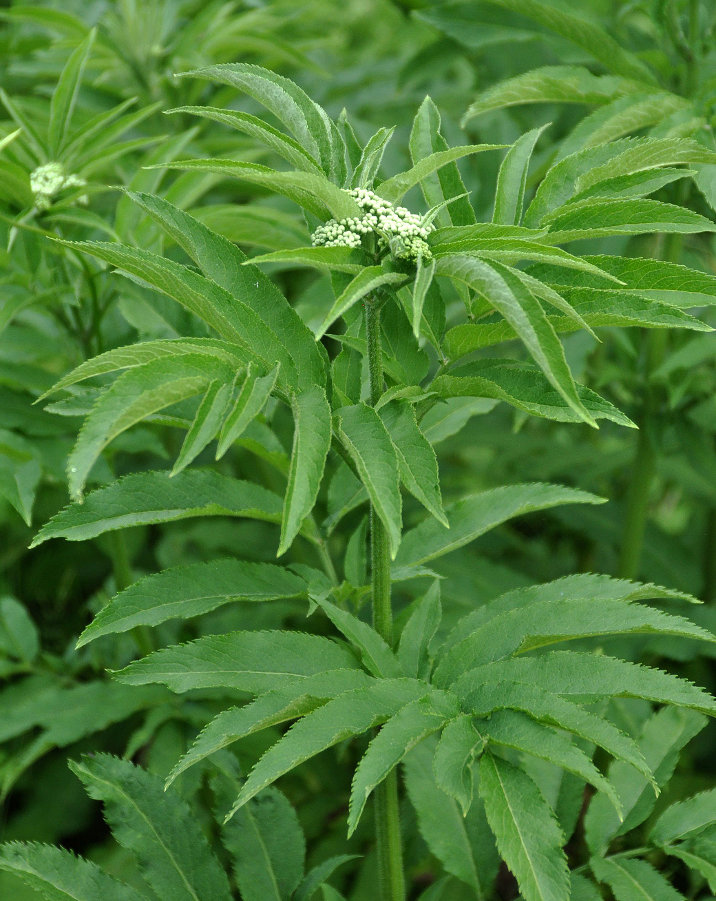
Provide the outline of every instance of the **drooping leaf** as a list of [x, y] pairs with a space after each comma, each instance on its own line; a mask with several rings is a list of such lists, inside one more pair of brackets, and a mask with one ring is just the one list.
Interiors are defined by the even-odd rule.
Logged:
[[351, 281], [336, 299], [334, 303], [325, 316], [315, 335], [316, 341], [320, 339], [336, 319], [340, 318], [360, 300], [385, 285], [395, 285], [405, 282], [406, 278], [402, 273], [388, 271], [379, 266], [369, 266], [362, 269]]

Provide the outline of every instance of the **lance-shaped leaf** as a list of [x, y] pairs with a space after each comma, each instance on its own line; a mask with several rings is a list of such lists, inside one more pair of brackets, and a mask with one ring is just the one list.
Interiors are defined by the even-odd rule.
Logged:
[[536, 142], [547, 125], [543, 125], [522, 135], [512, 146], [507, 153], [500, 167], [498, 175], [492, 221], [501, 224], [519, 224], [522, 217], [523, 204], [529, 165]]
[[360, 273], [365, 267], [369, 260], [365, 253], [357, 248], [341, 246], [332, 247], [322, 246], [298, 246], [287, 250], [283, 249], [268, 253], [255, 256], [248, 261], [252, 265], [257, 265], [263, 263], [293, 263], [310, 267], [329, 272], [333, 271], [354, 274]]
[[629, 79], [609, 75], [595, 76], [586, 67], [572, 66], [546, 66], [504, 80], [486, 89], [470, 106], [461, 120], [462, 127], [474, 117], [489, 111], [515, 105], [550, 102], [567, 103], [600, 104], [639, 89], [644, 90], [644, 86]]
[[362, 482], [368, 492], [371, 502], [387, 531], [391, 550], [391, 556], [395, 558], [401, 538], [401, 500], [399, 486], [399, 464], [393, 443], [379, 415], [370, 407], [363, 403], [341, 409], [336, 413], [334, 420], [337, 435], [355, 464]]
[[595, 876], [599, 881], [608, 885], [617, 901], [685, 901], [684, 896], [675, 889], [667, 879], [646, 861], [637, 859], [620, 857], [610, 857], [605, 859], [593, 858], [590, 862], [590, 866]]
[[148, 901], [148, 896], [110, 876], [93, 863], [76, 856], [63, 848], [36, 843], [10, 842], [0, 846], [0, 869], [13, 874], [49, 901], [95, 901], [99, 898], [110, 898], [114, 901]]
[[205, 563], [197, 563], [167, 569], [139, 580], [112, 598], [79, 637], [77, 648], [101, 636], [124, 632], [139, 626], [154, 626], [171, 619], [180, 617], [184, 619], [201, 615], [227, 603], [239, 602], [259, 602], [300, 597], [306, 593], [306, 584], [303, 579], [286, 569], [275, 565], [231, 559], [220, 559]]
[[545, 727], [519, 711], [510, 710], [494, 711], [487, 722], [478, 722], [478, 732], [491, 745], [507, 747], [545, 760], [574, 774], [601, 791], [607, 796], [617, 812], [621, 813], [621, 806], [619, 798], [613, 786], [597, 769], [588, 756], [560, 731]]
[[106, 390], [101, 394], [87, 417], [68, 460], [67, 467], [70, 494], [73, 499], [80, 499], [89, 472], [102, 451], [116, 436], [153, 413], [205, 390], [211, 381], [217, 380], [221, 383], [231, 382], [232, 370], [214, 357], [197, 354], [187, 354], [158, 359], [125, 372]]
[[354, 170], [351, 180], [351, 187], [371, 189], [376, 178], [387, 146], [395, 130], [395, 127], [389, 129], [381, 127], [369, 140], [362, 151], [360, 159]]
[[230, 382], [214, 379], [209, 385], [200, 403], [193, 421], [186, 436], [171, 472], [172, 477], [185, 469], [217, 435], [230, 403], [232, 386]]
[[[248, 261], [245, 255], [231, 242], [213, 232], [193, 217], [162, 199], [148, 194], [130, 193], [131, 198], [162, 226], [197, 264], [206, 276], [251, 310], [266, 323], [275, 337], [275, 344], [294, 361], [300, 385], [325, 384], [325, 364], [319, 349], [314, 344], [310, 331], [271, 280]], [[274, 346], [274, 359], [284, 362]]]
[[425, 684], [415, 680], [384, 679], [372, 685], [342, 694], [300, 720], [273, 746], [261, 757], [248, 776], [231, 811], [230, 816], [265, 787], [306, 760], [341, 741], [359, 734], [388, 719], [402, 707], [424, 694]]
[[668, 854], [681, 860], [688, 866], [705, 878], [712, 892], [716, 890], [716, 872], [714, 839], [707, 832], [687, 842], [676, 845], [668, 845], [664, 849]]
[[168, 110], [166, 114], [187, 114], [194, 115], [224, 124], [256, 138], [263, 144], [286, 160], [296, 169], [307, 172], [322, 173], [320, 165], [304, 148], [299, 142], [255, 116], [234, 110], [199, 106], [185, 106]]
[[433, 767], [436, 784], [447, 794], [459, 802], [464, 817], [468, 812], [473, 802], [473, 775], [471, 763], [482, 752], [487, 740], [474, 728], [472, 715], [462, 714], [448, 722], [443, 730], [435, 752]]
[[387, 271], [380, 266], [369, 266], [361, 270], [352, 280], [341, 293], [325, 316], [315, 335], [317, 341], [322, 337], [333, 322], [354, 306], [358, 301], [385, 285], [395, 285], [406, 282], [406, 276], [402, 273]]
[[440, 624], [442, 610], [440, 596], [440, 582], [436, 579], [423, 597], [418, 599], [410, 616], [401, 631], [397, 655], [405, 674], [412, 677], [425, 678], [427, 674], [429, 651], [429, 646]]
[[425, 697], [408, 703], [386, 722], [370, 743], [357, 768], [352, 781], [348, 819], [348, 836], [352, 834], [358, 824], [368, 798], [372, 792], [398, 764], [412, 748], [428, 736], [439, 730], [448, 719], [457, 713], [457, 703], [455, 698], [443, 692], [433, 692]]
[[156, 651], [116, 672], [115, 677], [125, 683], [135, 685], [162, 683], [178, 693], [196, 688], [222, 687], [255, 694], [281, 687], [291, 681], [330, 669], [352, 669], [358, 666], [356, 658], [348, 648], [326, 638], [298, 632], [280, 631], [248, 632], [240, 631], [202, 637], [194, 641]]
[[413, 167], [382, 182], [376, 187], [375, 192], [381, 197], [393, 203], [398, 202], [410, 189], [442, 167], [464, 157], [489, 150], [502, 149], [506, 145], [500, 144], [480, 144], [460, 146], [434, 152], [420, 159]]
[[561, 486], [539, 483], [504, 486], [475, 494], [462, 499], [449, 506], [446, 513], [450, 526], [449, 531], [432, 518], [425, 520], [403, 536], [400, 551], [395, 562], [396, 567], [421, 564], [460, 548], [496, 526], [518, 515], [545, 509], [562, 504], [577, 503], [601, 504], [605, 501], [592, 494]]
[[352, 860], [358, 859], [359, 855], [334, 855], [311, 869], [306, 875], [297, 888], [293, 896], [293, 901], [310, 901], [314, 896], [314, 892], [320, 887], [326, 888], [326, 881], [337, 868]]
[[[441, 225], [453, 224], [458, 226], [475, 223], [475, 214], [468, 199], [465, 186], [456, 163], [454, 162], [443, 166], [434, 173], [421, 179], [420, 186], [428, 206], [433, 208], [450, 203], [438, 213], [438, 220]], [[440, 131], [441, 117], [437, 107], [430, 97], [426, 97], [415, 116], [412, 126], [409, 145], [413, 165], [435, 152], [447, 150], [449, 146]]]
[[419, 255], [417, 262], [415, 279], [413, 285], [411, 294], [412, 306], [412, 322], [414, 334], [417, 340], [420, 335], [420, 328], [423, 312], [423, 308], [426, 296], [432, 282], [435, 271], [436, 264], [434, 259], [425, 264], [421, 255]]
[[497, 846], [507, 865], [516, 878], [525, 901], [569, 901], [569, 874], [566, 857], [562, 849], [564, 838], [556, 819], [537, 787], [526, 773], [501, 758], [486, 752], [480, 759], [480, 794], [484, 802], [488, 820], [497, 840]]
[[308, 235], [306, 226], [301, 221], [297, 213], [283, 211], [268, 207], [260, 207], [248, 204], [240, 206], [233, 204], [210, 204], [193, 210], [193, 215], [214, 232], [221, 234], [233, 243], [277, 250], [306, 245]]
[[269, 373], [265, 376], [257, 377], [250, 363], [243, 382], [232, 408], [226, 417], [222, 425], [216, 452], [216, 460], [220, 459], [237, 439], [241, 436], [252, 421], [260, 414], [268, 400], [276, 384], [280, 369], [278, 365]]
[[515, 330], [536, 362], [552, 385], [581, 419], [596, 428], [596, 423], [579, 398], [561, 343], [538, 301], [520, 278], [515, 275], [506, 267], [496, 261], [489, 264], [465, 254], [454, 254], [439, 258], [437, 272], [462, 282], [485, 297], [489, 304], [501, 314]]
[[396, 678], [402, 675], [400, 666], [395, 656], [385, 641], [374, 628], [360, 620], [348, 611], [342, 609], [322, 598], [316, 596], [315, 600], [331, 621], [343, 634], [359, 655], [366, 669], [377, 677]]
[[282, 517], [281, 533], [277, 555], [279, 556], [286, 551], [314, 506], [320, 486], [331, 441], [331, 410], [322, 387], [314, 386], [292, 397], [292, 409], [294, 420], [294, 433], [290, 467]]
[[[448, 374], [438, 376], [430, 385], [431, 390], [441, 397], [487, 397], [502, 401], [532, 414], [559, 421], [578, 422], [582, 420], [553, 387], [540, 369], [530, 364], [514, 360], [490, 359], [478, 360], [450, 370]], [[584, 406], [595, 419], [605, 418], [625, 426], [635, 428], [635, 424], [608, 401], [584, 386], [576, 385], [577, 393]]]
[[174, 792], [165, 793], [161, 779], [124, 760], [105, 754], [97, 754], [69, 764], [71, 768], [83, 783], [91, 797], [104, 803], [105, 816], [117, 841], [137, 856], [148, 881], [159, 896], [184, 901], [199, 901], [204, 898], [229, 901], [231, 894], [226, 874], [214, 854], [189, 804]]
[[409, 403], [394, 401], [380, 407], [379, 415], [389, 434], [393, 443], [399, 466], [401, 480], [409, 492], [421, 502], [432, 515], [447, 528], [449, 525], [442, 506], [437, 460], [434, 450], [418, 426], [414, 409]]
[[656, 844], [663, 845], [699, 832], [716, 822], [716, 789], [711, 789], [700, 793], [685, 800], [676, 802], [664, 811], [654, 824], [649, 833], [649, 839]]
[[95, 537], [105, 532], [133, 526], [173, 521], [196, 516], [236, 516], [278, 522], [281, 515], [281, 501], [278, 496], [256, 484], [239, 480], [209, 470], [191, 470], [182, 472], [173, 478], [163, 472], [143, 472], [131, 474], [90, 493], [82, 504], [77, 503], [68, 506], [53, 516], [33, 539], [32, 548], [52, 538], [62, 537], [73, 542]]
[[97, 32], [93, 28], [84, 40], [77, 46], [69, 57], [55, 87], [50, 104], [50, 113], [48, 127], [48, 148], [50, 159], [56, 159], [64, 148], [86, 64]]
[[296, 678], [280, 688], [263, 693], [252, 702], [242, 707], [233, 707], [225, 709], [210, 721], [197, 737], [192, 746], [175, 765], [167, 780], [168, 785], [187, 769], [208, 756], [251, 734], [308, 714], [329, 700], [349, 691], [372, 684], [372, 678], [361, 669], [329, 669], [308, 676]]

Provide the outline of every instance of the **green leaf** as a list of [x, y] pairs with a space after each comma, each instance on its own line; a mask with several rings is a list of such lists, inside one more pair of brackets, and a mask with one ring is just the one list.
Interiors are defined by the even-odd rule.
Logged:
[[230, 817], [261, 790], [286, 773], [296, 768], [299, 764], [343, 740], [362, 733], [391, 717], [402, 707], [424, 694], [426, 685], [415, 680], [384, 679], [372, 685], [344, 693], [301, 719], [274, 745], [264, 754], [250, 772], [228, 817]]
[[379, 415], [392, 441], [398, 461], [401, 480], [405, 486], [443, 526], [450, 528], [442, 506], [437, 460], [434, 450], [418, 426], [414, 410], [411, 404], [398, 401], [393, 401], [380, 407]]
[[[655, 799], [649, 781], [635, 774], [632, 768], [622, 761], [616, 759], [609, 768], [609, 778], [620, 796], [624, 813], [623, 823], [617, 818], [612, 808], [606, 805], [603, 798], [595, 797], [590, 804], [585, 820], [585, 835], [588, 846], [592, 854], [603, 855], [614, 837], [623, 834], [641, 824], [653, 810]], [[705, 717], [692, 711], [664, 708], [656, 713], [647, 721], [639, 738], [638, 744], [659, 787], [665, 785], [672, 775], [681, 749], [697, 734], [703, 729], [707, 721]]]
[[95, 864], [77, 856], [64, 848], [34, 843], [10, 842], [0, 846], [0, 870], [12, 873], [49, 901], [95, 901], [99, 898], [106, 898], [115, 901], [147, 901], [148, 896], [108, 875]]
[[[467, 192], [456, 163], [452, 162], [442, 167], [434, 173], [421, 179], [420, 186], [428, 206], [433, 208], [449, 201], [450, 205], [438, 213], [438, 222], [442, 225], [468, 225], [475, 222], [475, 214], [467, 197]], [[441, 120], [438, 109], [430, 97], [426, 96], [413, 121], [409, 144], [411, 159], [414, 164], [436, 152], [447, 150], [449, 146], [440, 132]]]
[[499, 863], [492, 836], [486, 822], [482, 803], [478, 800], [471, 806], [468, 815], [464, 817], [456, 802], [437, 786], [432, 765], [435, 742], [429, 737], [407, 755], [404, 765], [405, 780], [408, 796], [417, 814], [419, 830], [429, 849], [443, 865], [446, 871], [471, 888], [477, 901], [488, 901], [492, 896], [492, 884], [497, 874]]
[[473, 782], [472, 761], [480, 755], [485, 745], [485, 740], [474, 727], [472, 717], [467, 714], [462, 714], [449, 722], [443, 730], [435, 752], [433, 767], [436, 784], [444, 792], [459, 802], [464, 817], [466, 816], [473, 802]]
[[93, 28], [87, 36], [73, 51], [63, 69], [51, 98], [48, 131], [48, 149], [51, 159], [56, 159], [64, 148], [86, 64], [97, 32]]
[[315, 601], [358, 653], [366, 669], [376, 677], [397, 678], [402, 675], [400, 666], [389, 646], [376, 630], [347, 611], [340, 608], [323, 598], [316, 597]]
[[685, 901], [684, 896], [675, 890], [665, 877], [644, 860], [621, 857], [611, 857], [605, 859], [593, 858], [590, 862], [590, 866], [596, 878], [610, 887], [617, 901]]
[[564, 838], [555, 817], [536, 786], [527, 774], [501, 758], [487, 752], [480, 758], [480, 794], [483, 799], [488, 820], [497, 840], [497, 846], [507, 865], [516, 878], [525, 901], [569, 901], [569, 873], [566, 858], [562, 849]]
[[288, 682], [328, 670], [351, 669], [357, 666], [357, 661], [349, 649], [326, 638], [299, 632], [279, 631], [240, 631], [216, 635], [208, 635], [185, 644], [162, 649], [130, 664], [113, 675], [123, 683], [134, 685], [161, 683], [178, 693], [196, 688], [222, 687], [255, 694], [282, 687]]
[[171, 473], [173, 477], [187, 467], [205, 448], [216, 436], [227, 412], [231, 397], [231, 382], [215, 379], [209, 385], [200, 403], [193, 421], [187, 433]]
[[379, 732], [372, 740], [357, 767], [352, 781], [348, 819], [348, 836], [352, 835], [358, 824], [368, 798], [372, 792], [398, 764], [408, 752], [425, 738], [440, 729], [448, 718], [457, 712], [455, 699], [448, 694], [433, 692], [426, 696], [408, 703], [383, 724]]
[[434, 259], [429, 262], [426, 267], [420, 254], [417, 261], [415, 280], [413, 284], [412, 293], [412, 322], [414, 334], [417, 340], [420, 335], [420, 328], [423, 312], [423, 308], [427, 292], [432, 282], [436, 267], [436, 263]]
[[333, 322], [348, 311], [360, 300], [385, 285], [395, 285], [406, 282], [406, 277], [403, 273], [387, 271], [380, 266], [369, 266], [362, 269], [351, 281], [336, 299], [331, 308], [325, 316], [315, 335], [316, 340], [320, 339], [326, 332]]
[[439, 258], [437, 272], [462, 282], [485, 297], [490, 305], [502, 315], [515, 330], [546, 377], [567, 403], [582, 420], [595, 427], [596, 423], [584, 406], [579, 397], [560, 342], [538, 301], [520, 279], [506, 267], [496, 261], [489, 264], [465, 254], [455, 254]]
[[286, 551], [314, 506], [318, 494], [331, 441], [331, 411], [323, 389], [317, 385], [291, 397], [294, 421], [294, 434], [290, 468], [282, 516], [281, 533], [277, 557]]
[[410, 616], [401, 631], [397, 654], [404, 673], [409, 677], [427, 678], [429, 646], [440, 624], [441, 618], [440, 583], [437, 579], [423, 597], [418, 599]]
[[666, 846], [664, 850], [671, 856], [677, 857], [702, 876], [707, 882], [712, 892], [716, 890], [716, 864], [715, 843], [713, 838], [709, 839], [707, 835], [700, 836], [688, 843]]
[[674, 803], [662, 813], [650, 831], [649, 840], [661, 846], [700, 831], [716, 822], [716, 789], [711, 789], [700, 793], [685, 800]]
[[315, 246], [299, 246], [286, 250], [282, 249], [274, 252], [254, 256], [250, 260], [250, 264], [273, 263], [294, 263], [308, 266], [322, 270], [356, 274], [362, 272], [367, 262], [367, 257], [363, 251], [357, 248], [339, 246], [335, 247]]
[[276, 250], [305, 246], [308, 235], [306, 227], [300, 220], [299, 215], [267, 207], [260, 207], [253, 205], [217, 204], [202, 206], [193, 210], [193, 215], [214, 232], [221, 234], [232, 242], [240, 245], [244, 244]]
[[461, 120], [462, 126], [475, 117], [485, 112], [514, 105], [550, 102], [592, 104], [604, 103], [635, 90], [645, 90], [644, 85], [631, 80], [609, 75], [595, 76], [587, 68], [577, 66], [546, 66], [504, 80], [486, 89], [470, 106]]
[[352, 860], [358, 859], [358, 855], [336, 855], [315, 866], [304, 878], [297, 888], [293, 896], [293, 901], [311, 901], [316, 890], [321, 887], [337, 868]]
[[117, 841], [136, 855], [154, 891], [161, 897], [193, 901], [209, 898], [230, 901], [231, 893], [226, 875], [211, 849], [189, 804], [174, 792], [165, 793], [160, 778], [134, 766], [130, 762], [105, 754], [96, 754], [76, 762], [70, 762], [70, 767], [83, 783], [92, 798], [103, 801], [107, 820]]
[[488, 744], [510, 748], [547, 761], [578, 776], [605, 794], [617, 812], [621, 813], [621, 804], [613, 786], [597, 769], [588, 756], [560, 731], [544, 727], [523, 713], [513, 710], [503, 710], [492, 713], [487, 721], [478, 723], [478, 732]]
[[334, 426], [338, 436], [356, 466], [361, 480], [369, 494], [370, 499], [388, 534], [392, 558], [396, 556], [401, 538], [401, 500], [399, 488], [399, 464], [393, 443], [379, 415], [370, 407], [363, 403], [340, 409], [335, 415]]
[[498, 175], [492, 222], [500, 224], [517, 225], [521, 222], [524, 197], [529, 166], [535, 144], [547, 126], [545, 125], [523, 134], [512, 146], [507, 153], [500, 167]]
[[3, 597], [0, 601], [0, 653], [7, 655], [19, 661], [30, 663], [36, 658], [40, 648], [39, 636], [38, 631], [25, 607], [12, 597]]
[[625, 49], [602, 28], [583, 18], [565, 10], [536, 0], [488, 0], [502, 8], [510, 10], [528, 18], [547, 28], [578, 47], [603, 64], [607, 70], [622, 76], [652, 82], [656, 80], [648, 66], [635, 54]]
[[585, 877], [575, 873], [570, 871], [571, 889], [571, 901], [602, 901], [602, 895], [593, 883]]
[[413, 187], [442, 167], [466, 156], [490, 150], [501, 149], [506, 145], [500, 144], [480, 144], [459, 146], [437, 151], [422, 158], [411, 168], [382, 182], [375, 188], [375, 192], [381, 197], [393, 203], [400, 201], [405, 194]]
[[279, 364], [265, 376], [256, 377], [250, 364], [248, 368], [241, 388], [236, 399], [221, 428], [216, 453], [216, 460], [220, 459], [237, 439], [241, 436], [252, 421], [260, 414], [274, 389], [279, 375]]
[[242, 602], [258, 602], [299, 597], [305, 595], [306, 585], [303, 580], [285, 568], [270, 564], [230, 559], [220, 559], [205, 563], [198, 563], [170, 568], [139, 580], [112, 598], [82, 633], [77, 643], [78, 648], [101, 636], [124, 632], [139, 626], [154, 626], [171, 619], [199, 616], [227, 603]]
[[283, 794], [274, 787], [265, 789], [222, 827], [222, 842], [229, 852], [236, 879], [243, 901], [288, 901], [303, 876], [305, 853], [305, 838], [295, 810]]
[[[520, 361], [491, 358], [483, 360], [477, 360], [449, 370], [447, 374], [439, 376], [431, 383], [430, 388], [441, 397], [487, 397], [502, 401], [532, 414], [559, 421], [578, 422], [582, 420], [565, 402], [559, 393], [554, 389], [541, 370], [534, 366]], [[577, 393], [585, 408], [595, 419], [604, 418], [629, 427], [635, 427], [631, 421], [608, 401], [581, 385], [576, 385]], [[459, 335], [448, 336], [451, 351], [457, 350], [460, 355], [464, 355], [474, 335], [463, 333]]]
[[371, 189], [376, 178], [387, 146], [396, 128], [381, 128], [369, 139], [362, 151], [360, 159], [354, 170], [351, 180], [351, 188], [358, 188]]
[[304, 148], [302, 144], [254, 116], [234, 110], [199, 106], [184, 106], [164, 111], [168, 114], [187, 114], [194, 115], [227, 125], [251, 136], [257, 139], [288, 162], [297, 169], [305, 172], [322, 173], [320, 165]]
[[260, 695], [255, 701], [242, 707], [233, 707], [225, 709], [211, 720], [197, 737], [192, 746], [175, 765], [167, 780], [168, 785], [179, 775], [194, 764], [246, 736], [307, 714], [330, 699], [352, 690], [369, 685], [374, 681], [361, 669], [327, 670], [293, 680], [286, 685]]
[[67, 463], [68, 480], [71, 498], [81, 499], [89, 472], [102, 451], [119, 434], [157, 411], [204, 391], [211, 381], [230, 382], [232, 375], [231, 369], [211, 355], [185, 354], [185, 355], [160, 358], [137, 368], [133, 368], [124, 373], [107, 389], [101, 394], [86, 419]]
[[462, 547], [496, 526], [518, 515], [545, 509], [562, 504], [577, 503], [601, 504], [604, 500], [588, 493], [569, 488], [541, 483], [508, 485], [471, 495], [450, 505], [445, 512], [451, 527], [448, 532], [434, 518], [427, 519], [404, 535], [399, 553], [395, 561], [395, 567], [418, 565]]
[[113, 530], [139, 525], [173, 521], [195, 516], [238, 516], [278, 523], [281, 513], [281, 502], [278, 496], [258, 485], [225, 476], [213, 471], [192, 470], [183, 472], [172, 478], [161, 472], [142, 472], [128, 475], [89, 494], [83, 503], [69, 505], [53, 516], [33, 539], [32, 548], [52, 538], [63, 537], [71, 541], [82, 541]]

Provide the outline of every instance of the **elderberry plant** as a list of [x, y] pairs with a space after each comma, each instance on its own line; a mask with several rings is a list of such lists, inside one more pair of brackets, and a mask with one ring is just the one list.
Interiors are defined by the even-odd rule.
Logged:
[[[347, 817], [348, 835], [365, 828], [365, 807], [372, 803], [380, 901], [404, 901], [407, 892], [400, 815], [409, 802], [423, 838], [446, 873], [423, 897], [492, 899], [500, 856], [528, 901], [598, 898], [597, 884], [655, 880], [647, 856], [653, 848], [692, 863], [704, 838], [695, 822], [709, 825], [708, 798], [697, 796], [662, 813], [640, 854], [619, 857], [620, 836], [645, 822], [676, 753], [716, 711], [714, 699], [685, 679], [601, 653], [596, 639], [644, 633], [713, 642], [715, 637], [686, 618], [651, 604], [695, 600], [677, 591], [587, 572], [506, 592], [454, 622], [444, 623], [436, 561], [517, 516], [570, 504], [600, 505], [604, 499], [572, 487], [536, 483], [495, 486], [443, 503], [429, 424], [458, 400], [503, 402], [526, 414], [596, 427], [598, 419], [634, 426], [618, 408], [573, 378], [558, 335], [607, 324], [705, 330], [700, 320], [648, 293], [685, 274], [714, 297], [716, 278], [663, 261], [568, 253], [559, 246], [571, 240], [632, 233], [716, 231], [712, 220], [680, 206], [639, 198], [651, 175], [669, 167], [716, 162], [716, 154], [692, 140], [673, 146], [646, 138], [637, 147], [602, 144], [600, 162], [577, 155], [546, 169], [530, 202], [525, 188], [538, 131], [509, 146], [499, 169], [492, 222], [478, 222], [456, 159], [504, 149], [502, 145], [447, 146], [435, 105], [427, 97], [415, 117], [409, 143], [412, 166], [383, 179], [382, 158], [393, 131], [383, 128], [362, 144], [344, 113], [335, 122], [293, 82], [255, 65], [226, 63], [189, 74], [241, 91], [266, 108], [285, 130], [250, 114], [220, 107], [185, 107], [175, 111], [223, 123], [259, 140], [294, 167], [288, 170], [223, 158], [171, 162], [171, 168], [237, 178], [285, 196], [306, 212], [305, 242], [248, 259], [235, 245], [165, 198], [134, 190], [128, 196], [167, 236], [168, 256], [119, 242], [59, 241], [176, 300], [192, 314], [188, 336], [146, 341], [107, 351], [81, 364], [51, 389], [72, 392], [85, 380], [100, 379], [67, 466], [72, 503], [43, 526], [34, 545], [57, 537], [79, 542], [127, 527], [204, 516], [237, 517], [267, 524], [283, 565], [228, 558], [166, 569], [125, 587], [97, 615], [77, 644], [199, 616], [234, 601], [304, 599], [311, 615], [307, 630], [221, 631], [150, 652], [113, 674], [124, 685], [225, 693], [227, 705], [204, 723], [191, 749], [175, 762], [168, 785], [201, 766], [214, 775], [220, 810], [239, 859], [251, 835], [269, 836], [292, 817], [272, 784], [320, 753], [350, 739], [362, 753], [353, 774]], [[94, 798], [102, 799], [116, 838], [143, 862], [143, 884], [120, 887], [93, 865], [37, 845], [5, 845], [0, 864], [46, 890], [75, 872], [85, 891], [126, 897], [231, 898], [231, 885], [169, 787], [164, 799], [149, 776], [110, 756], [72, 765]], [[160, 419], [187, 432], [171, 471], [138, 471], [83, 494], [93, 468], [109, 443], [141, 420]], [[309, 266], [330, 274], [334, 297], [306, 323], [260, 265]], [[302, 856], [271, 895], [236, 876], [242, 898], [309, 899], [346, 857], [305, 876]], [[634, 739], [605, 715], [604, 701], [626, 697], [663, 705]], [[586, 825], [592, 862], [571, 872], [564, 847], [579, 818], [586, 784], [595, 790]], [[242, 442], [258, 463], [240, 477], [216, 466], [191, 466], [215, 439], [217, 459]], [[260, 732], [272, 738], [244, 778], [227, 748]], [[532, 362], [482, 354], [496, 337], [519, 340]], [[369, 513], [336, 556], [335, 529], [354, 510]], [[421, 189], [427, 210], [417, 214], [397, 205], [413, 188]], [[612, 199], [613, 182], [629, 178], [630, 200]], [[294, 420], [291, 452], [281, 442], [288, 415]], [[341, 897], [325, 885], [324, 898]]]

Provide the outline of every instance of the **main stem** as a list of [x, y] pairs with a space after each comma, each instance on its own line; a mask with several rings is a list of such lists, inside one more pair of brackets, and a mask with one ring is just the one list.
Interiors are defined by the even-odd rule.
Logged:
[[[404, 901], [405, 889], [402, 856], [398, 795], [397, 774], [395, 768], [375, 791], [375, 820], [380, 889], [380, 901]], [[390, 561], [388, 538], [385, 528], [372, 504], [370, 514], [371, 562], [371, 579], [374, 629], [391, 645], [393, 626], [392, 619]], [[383, 392], [384, 383], [380, 331], [380, 300], [373, 294], [365, 302], [370, 393], [371, 403], [374, 407]]]

